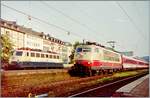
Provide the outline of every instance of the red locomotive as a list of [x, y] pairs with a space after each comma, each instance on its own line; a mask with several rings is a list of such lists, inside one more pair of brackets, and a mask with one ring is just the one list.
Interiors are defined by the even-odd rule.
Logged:
[[148, 68], [148, 62], [144, 61], [129, 57], [123, 55], [115, 51], [111, 50], [99, 45], [93, 44], [85, 44], [77, 46], [74, 57], [75, 59], [75, 63], [74, 70], [78, 71], [80, 73], [85, 73], [91, 76], [92, 74], [99, 73], [103, 72], [103, 73], [107, 72], [111, 72], [119, 70], [130, 69], [144, 68]]

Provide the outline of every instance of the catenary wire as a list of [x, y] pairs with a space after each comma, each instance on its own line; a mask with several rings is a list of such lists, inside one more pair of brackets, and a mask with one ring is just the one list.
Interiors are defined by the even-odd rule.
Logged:
[[126, 11], [117, 0], [116, 3], [125, 14], [128, 18], [130, 22], [134, 25], [135, 29], [138, 31], [138, 35], [139, 34], [145, 38], [145, 36], [139, 32], [142, 32], [138, 27], [131, 17], [130, 17]]
[[[33, 18], [34, 19], [44, 23], [50, 26], [52, 26], [63, 31], [67, 32], [67, 33], [71, 31], [69, 31], [63, 28], [56, 25], [52, 24], [48, 22], [38, 18], [30, 15], [26, 13], [11, 7], [1, 3], [1, 5], [6, 7], [17, 12], [29, 17]], [[72, 35], [76, 35], [75, 36], [83, 39], [87, 39], [85, 38], [83, 38], [79, 35], [71, 32]]]
[[[116, 3], [125, 14], [128, 17], [129, 20], [134, 26], [137, 31], [137, 33], [142, 36], [142, 40], [148, 39], [143, 35], [142, 31], [139, 28], [134, 21], [128, 14], [125, 9], [121, 5], [117, 0]], [[136, 44], [135, 49], [138, 49], [139, 44], [138, 43], [140, 42], [141, 39], [139, 39], [137, 40], [137, 44]], [[140, 32], [141, 32], [141, 33]], [[142, 34], [141, 33], [142, 33]]]
[[[62, 15], [66, 17], [72, 21], [81, 25], [90, 31], [94, 33], [98, 33], [96, 31], [88, 27], [86, 24], [82, 23], [79, 21], [75, 19], [63, 12], [51, 6], [45, 2], [40, 1], [41, 3], [49, 8], [54, 10]], [[92, 35], [94, 38], [96, 37]]]

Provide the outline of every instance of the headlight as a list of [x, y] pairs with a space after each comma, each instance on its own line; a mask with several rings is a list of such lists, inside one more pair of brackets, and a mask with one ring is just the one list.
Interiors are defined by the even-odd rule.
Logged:
[[91, 62], [88, 62], [89, 65]]

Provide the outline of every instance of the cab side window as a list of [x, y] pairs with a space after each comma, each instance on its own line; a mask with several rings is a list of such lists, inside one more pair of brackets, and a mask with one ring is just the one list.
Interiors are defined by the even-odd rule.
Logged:
[[23, 52], [24, 51], [16, 51], [16, 56], [22, 56]]
[[98, 50], [100, 49], [96, 48], [93, 50], [97, 53], [100, 51]]
[[26, 56], [29, 56], [29, 52], [28, 53], [27, 51]]

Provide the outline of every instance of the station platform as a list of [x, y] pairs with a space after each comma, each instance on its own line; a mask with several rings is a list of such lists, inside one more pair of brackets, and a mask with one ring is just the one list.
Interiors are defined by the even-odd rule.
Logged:
[[118, 95], [122, 96], [126, 97], [124, 96], [133, 97], [149, 97], [149, 74], [139, 79], [135, 80], [135, 81], [128, 84], [122, 87], [116, 91], [116, 94], [120, 94]]

